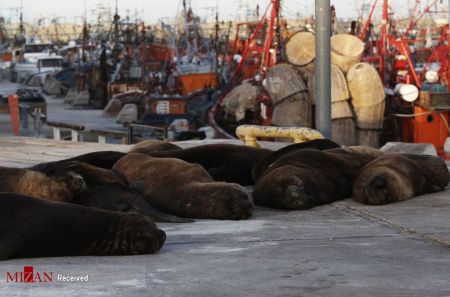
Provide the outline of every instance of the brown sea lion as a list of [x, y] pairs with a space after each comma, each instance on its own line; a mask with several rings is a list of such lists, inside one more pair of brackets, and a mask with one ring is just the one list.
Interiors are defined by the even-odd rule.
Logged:
[[49, 177], [42, 173], [28, 169], [16, 168], [0, 167], [0, 192], [8, 192], [31, 196], [47, 200], [67, 202], [72, 200], [77, 195], [81, 192], [86, 189], [86, 184], [81, 176], [72, 171], [68, 171], [56, 177]]
[[233, 183], [237, 183], [241, 185], [253, 185], [253, 180], [251, 174], [254, 165], [273, 151], [262, 148], [256, 148], [243, 145], [223, 144], [207, 144], [184, 149], [160, 152], [151, 152], [146, 154], [153, 157], [164, 158], [175, 158], [183, 160], [190, 163], [194, 163], [202, 165], [208, 172], [212, 176], [215, 181], [221, 181]]
[[305, 209], [343, 199], [351, 196], [353, 179], [360, 168], [375, 158], [367, 154], [351, 153], [344, 150], [334, 152], [311, 149], [303, 149], [287, 155], [275, 161], [265, 172], [256, 184], [253, 193], [254, 200], [255, 204], [268, 207], [292, 210], [298, 210]]
[[391, 153], [393, 154], [386, 154], [365, 165], [358, 174], [353, 186], [353, 199], [364, 204], [378, 205], [407, 200], [419, 195], [435, 192], [441, 190], [447, 186], [450, 180], [449, 172], [445, 162], [441, 159], [433, 156]]
[[129, 153], [138, 153], [147, 154], [155, 152], [166, 151], [178, 150], [182, 149], [182, 148], [172, 143], [162, 141], [158, 140], [145, 140], [134, 145], [129, 151]]
[[298, 151], [304, 149], [308, 149], [327, 150], [341, 147], [340, 145], [328, 139], [319, 139], [315, 140], [289, 145], [271, 153], [266, 156], [262, 159], [256, 163], [252, 170], [252, 178], [255, 183], [259, 178], [263, 175], [265, 170], [278, 159], [290, 154]]
[[156, 158], [141, 154], [130, 153], [115, 163], [113, 170], [119, 174], [131, 185], [140, 190], [146, 200], [161, 211], [173, 214], [181, 217], [205, 219], [230, 219], [234, 220], [247, 219], [251, 213], [251, 206], [248, 195], [245, 189], [239, 185], [220, 182], [215, 182], [205, 169], [201, 165], [188, 163], [182, 160], [171, 158]]
[[0, 235], [2, 239], [0, 243], [0, 259], [59, 256], [98, 255], [130, 255], [155, 253], [161, 248], [165, 240], [165, 233], [161, 230], [149, 219], [140, 215], [106, 211], [67, 203], [52, 202], [12, 193], [0, 193]]

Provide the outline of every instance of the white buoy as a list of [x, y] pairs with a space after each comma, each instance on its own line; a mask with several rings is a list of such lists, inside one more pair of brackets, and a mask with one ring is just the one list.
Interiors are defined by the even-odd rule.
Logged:
[[417, 100], [419, 96], [419, 90], [415, 85], [409, 84], [397, 84], [394, 89], [394, 92], [400, 96], [404, 101], [409, 102], [413, 102]]
[[425, 77], [426, 81], [430, 83], [434, 83], [438, 82], [439, 78], [439, 74], [438, 71], [432, 70], [428, 70], [425, 75]]

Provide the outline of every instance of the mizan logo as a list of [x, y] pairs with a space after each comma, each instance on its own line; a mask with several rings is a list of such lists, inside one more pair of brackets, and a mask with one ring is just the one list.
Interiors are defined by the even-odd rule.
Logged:
[[24, 272], [7, 272], [6, 275], [6, 282], [23, 283], [48, 283], [53, 282], [53, 272], [34, 272], [34, 266], [24, 266], [23, 271]]

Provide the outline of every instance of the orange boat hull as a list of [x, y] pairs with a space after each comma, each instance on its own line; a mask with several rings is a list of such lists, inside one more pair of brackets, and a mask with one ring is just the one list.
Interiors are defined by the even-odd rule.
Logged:
[[199, 74], [193, 74], [183, 75], [179, 76], [183, 89], [183, 95], [187, 95], [195, 91], [201, 90], [207, 88], [214, 88], [218, 86], [218, 79], [216, 73], [203, 73]]

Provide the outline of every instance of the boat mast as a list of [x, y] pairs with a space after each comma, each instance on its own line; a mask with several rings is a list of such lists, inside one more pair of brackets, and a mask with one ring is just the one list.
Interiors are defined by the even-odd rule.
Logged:
[[[280, 1], [282, 0], [271, 0], [272, 4], [272, 8], [271, 13], [269, 24], [269, 29], [266, 41], [266, 44], [264, 54], [264, 61], [263, 68], [267, 69], [271, 67], [277, 61], [273, 61], [272, 57], [272, 53], [274, 49], [272, 49], [273, 41], [273, 37], [275, 26], [275, 21], [278, 17], [279, 15], [280, 5]], [[276, 32], [279, 32], [278, 28]], [[277, 43], [279, 43], [279, 40], [277, 40]]]
[[83, 62], [86, 61], [86, 48], [88, 36], [87, 14], [86, 1], [86, 0], [84, 2], [84, 17], [82, 33], [82, 48], [81, 46], [82, 54], [81, 59]]
[[186, 45], [187, 47], [187, 55], [190, 60], [192, 57], [192, 52], [190, 40], [190, 28], [188, 20], [188, 13], [187, 9], [186, 0], [183, 0], [183, 4], [184, 22], [184, 27], [185, 33], [184, 31]]
[[113, 51], [115, 64], [117, 64], [117, 63], [119, 59], [119, 23], [120, 17], [118, 14], [118, 0], [116, 0], [115, 5], [115, 14], [113, 19], [114, 25], [114, 46]]

